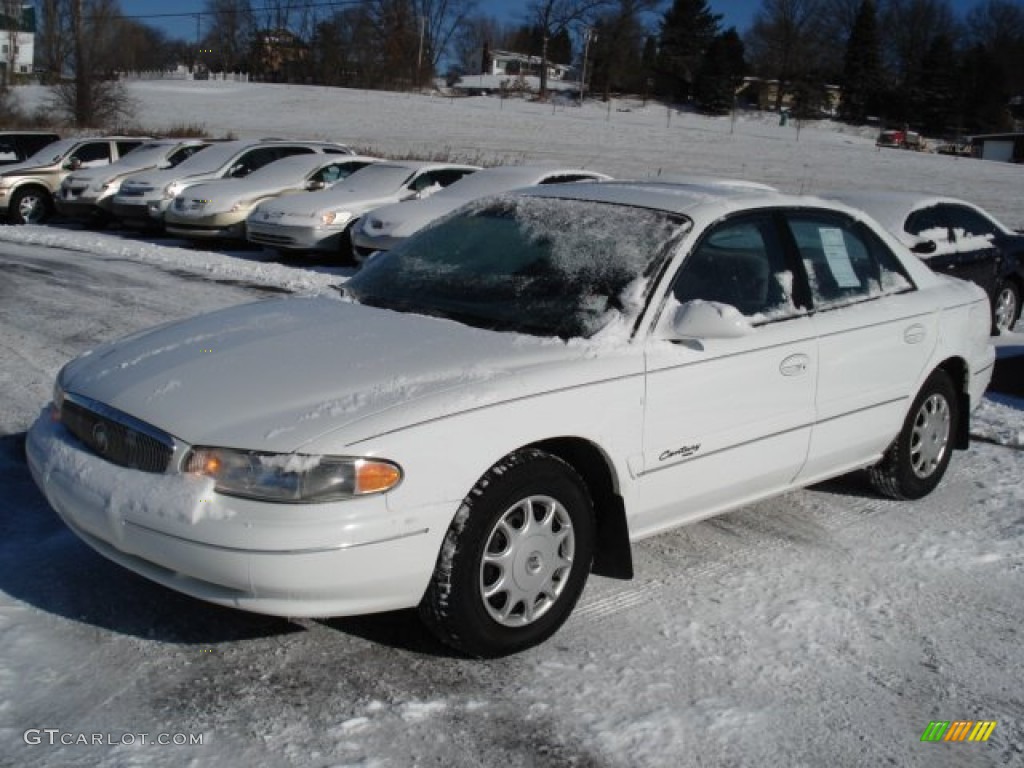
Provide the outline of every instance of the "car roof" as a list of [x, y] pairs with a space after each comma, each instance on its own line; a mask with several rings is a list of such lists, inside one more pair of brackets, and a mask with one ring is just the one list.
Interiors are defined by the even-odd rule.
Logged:
[[999, 223], [993, 216], [968, 201], [951, 197], [920, 193], [873, 190], [831, 191], [820, 194], [822, 198], [841, 202], [865, 212], [894, 234], [905, 235], [904, 225], [909, 215], [914, 211], [940, 204], [948, 204], [964, 206], [981, 212], [988, 218]]
[[584, 200], [634, 206], [677, 213], [690, 214], [701, 208], [714, 207], [728, 210], [749, 207], [749, 203], [775, 205], [801, 200], [806, 204], [808, 198], [791, 198], [769, 189], [713, 183], [687, 184], [658, 181], [605, 181], [547, 185], [524, 190], [520, 193], [528, 196]]

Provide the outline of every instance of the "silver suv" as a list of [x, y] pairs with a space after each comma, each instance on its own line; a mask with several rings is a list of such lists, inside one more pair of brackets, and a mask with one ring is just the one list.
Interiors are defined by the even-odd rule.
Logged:
[[322, 153], [351, 155], [354, 151], [343, 145], [320, 141], [254, 140], [237, 140], [216, 144], [194, 155], [172, 169], [146, 171], [126, 177], [113, 201], [113, 214], [124, 222], [162, 227], [164, 215], [174, 198], [189, 186], [217, 179], [240, 178], [276, 160], [296, 154]]
[[75, 170], [108, 165], [142, 144], [148, 137], [110, 136], [59, 140], [45, 147], [23, 162], [4, 167], [0, 172], [0, 214], [6, 215], [8, 222], [15, 224], [36, 224], [45, 221], [54, 212], [54, 198], [64, 177]]

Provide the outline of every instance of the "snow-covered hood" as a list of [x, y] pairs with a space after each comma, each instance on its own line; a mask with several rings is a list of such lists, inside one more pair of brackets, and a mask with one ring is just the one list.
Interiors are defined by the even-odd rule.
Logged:
[[305, 181], [305, 176], [299, 176], [288, 183], [279, 180], [253, 179], [249, 177], [238, 179], [222, 179], [191, 185], [181, 194], [189, 200], [208, 200], [208, 208], [216, 210], [228, 210], [236, 203], [279, 194], [286, 191], [303, 188]]
[[30, 175], [37, 173], [51, 173], [59, 168], [59, 162], [47, 164], [30, 163], [24, 160], [23, 162], [0, 166], [0, 180], [6, 177]]
[[189, 443], [281, 452], [293, 452], [326, 433], [336, 433], [331, 444], [341, 446], [395, 429], [478, 407], [588, 380], [606, 365], [587, 346], [472, 328], [451, 321], [399, 313], [323, 297], [274, 300], [242, 305], [153, 329], [100, 347], [66, 365], [59, 380], [65, 391], [98, 400], [153, 425]]
[[171, 183], [179, 181], [189, 183], [189, 179], [206, 180], [216, 173], [218, 169], [198, 170], [189, 176], [185, 176], [179, 171], [173, 168], [164, 170], [146, 170], [133, 173], [122, 182], [122, 186], [127, 185], [147, 186], [153, 189], [162, 189]]
[[343, 210], [356, 214], [396, 201], [400, 193], [399, 189], [389, 194], [369, 196], [357, 187], [346, 187], [343, 181], [327, 190], [295, 194], [275, 199], [262, 204], [258, 209], [263, 213], [279, 213], [289, 217], [294, 216], [308, 216], [322, 212]]
[[462, 197], [449, 194], [438, 194], [424, 199], [399, 202], [377, 208], [367, 217], [363, 228], [368, 234], [377, 236], [408, 237], [431, 222], [457, 209], [472, 199], [472, 197]]

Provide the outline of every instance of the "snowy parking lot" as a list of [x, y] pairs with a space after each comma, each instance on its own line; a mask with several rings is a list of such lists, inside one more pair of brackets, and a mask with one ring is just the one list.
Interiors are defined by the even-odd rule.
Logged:
[[[1023, 328], [999, 339], [997, 385], [974, 416], [972, 448], [957, 454], [937, 492], [918, 502], [885, 501], [856, 476], [803, 490], [641, 542], [634, 549], [636, 578], [629, 582], [593, 577], [569, 623], [546, 644], [516, 656], [489, 662], [460, 659], [431, 638], [411, 611], [349, 619], [287, 621], [211, 606], [157, 586], [101, 558], [67, 530], [34, 487], [23, 457], [23, 434], [49, 399], [55, 374], [67, 360], [97, 344], [166, 321], [275, 294], [332, 292], [351, 270], [314, 263], [289, 264], [257, 250], [203, 251], [172, 241], [119, 232], [92, 233], [59, 226], [0, 229], [0, 727], [0, 764], [23, 766], [494, 766], [1001, 766], [1024, 762], [1024, 648], [1020, 628], [1024, 574], [1024, 399], [1016, 374], [1024, 348]], [[880, 153], [863, 137], [807, 128], [800, 135], [761, 120], [730, 130], [730, 122], [638, 111], [608, 120], [602, 106], [575, 111], [471, 100], [465, 106], [424, 97], [417, 130], [428, 124], [458, 152], [517, 147], [517, 160], [564, 148], [560, 162], [582, 162], [616, 175], [652, 175], [670, 155], [673, 169], [750, 177], [799, 192], [812, 180], [951, 193], [984, 205], [1012, 225], [1024, 225], [1024, 176], [1017, 167], [909, 153]], [[419, 150], [427, 142], [390, 112], [411, 98], [338, 91], [329, 97], [357, 103], [346, 134], [383, 151]], [[323, 90], [252, 85], [242, 90], [234, 109], [256, 135], [287, 133], [277, 115], [314, 113], [301, 99], [327, 99]], [[921, 734], [935, 721], [986, 720], [998, 723], [986, 743], [926, 743]], [[198, 96], [183, 94], [175, 109], [206, 115], [211, 130], [226, 129], [229, 107], [196, 104], [216, 92], [203, 86]], [[173, 88], [138, 94], [150, 126], [170, 118]], [[321, 133], [305, 122], [291, 133]]]

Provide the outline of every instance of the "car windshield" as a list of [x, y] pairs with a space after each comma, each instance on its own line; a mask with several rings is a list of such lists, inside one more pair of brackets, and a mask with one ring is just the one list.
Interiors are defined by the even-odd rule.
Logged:
[[482, 200], [471, 204], [367, 264], [345, 287], [345, 292], [361, 303], [407, 312], [446, 317], [478, 327], [542, 336], [590, 338], [618, 318], [631, 330], [647, 300], [649, 290], [679, 237], [688, 229], [689, 220], [676, 214], [622, 205], [565, 199], [523, 196]]
[[[301, 182], [317, 167], [324, 164], [329, 159], [322, 154], [302, 154], [287, 157], [274, 161], [248, 175], [247, 183], [253, 185], [264, 184], [288, 184]], [[337, 163], [337, 156], [332, 160]]]
[[195, 174], [216, 171], [246, 149], [250, 148], [233, 143], [214, 144], [200, 152], [194, 154], [175, 167], [184, 174]]
[[403, 165], [381, 164], [372, 164], [354, 173], [342, 182], [333, 186], [331, 191], [354, 190], [366, 195], [371, 196], [388, 194], [401, 187], [403, 183], [413, 175], [414, 169]]
[[536, 171], [521, 171], [517, 168], [499, 167], [470, 174], [436, 193], [445, 197], [476, 198], [531, 185], [538, 175]]
[[27, 166], [29, 164], [36, 165], [48, 165], [56, 162], [76, 146], [81, 143], [80, 140], [68, 139], [54, 142], [41, 149], [24, 162]]

